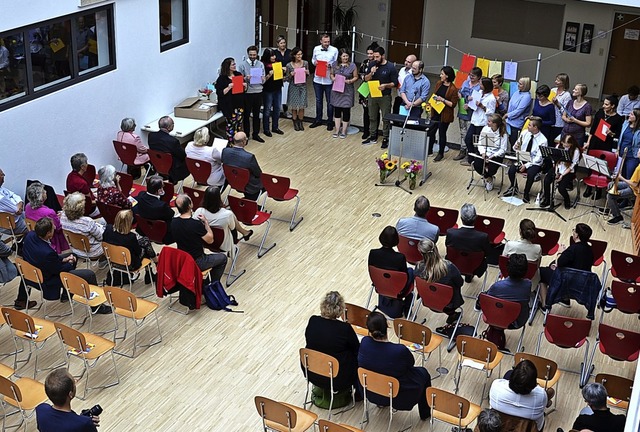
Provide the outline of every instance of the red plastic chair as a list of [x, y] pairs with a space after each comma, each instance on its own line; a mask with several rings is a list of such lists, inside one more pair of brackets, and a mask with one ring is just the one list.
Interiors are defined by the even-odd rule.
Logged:
[[505, 220], [501, 218], [486, 216], [478, 215], [474, 226], [476, 230], [487, 233], [490, 243], [496, 245], [500, 243], [504, 240], [505, 236], [505, 232], [503, 230], [505, 224]]
[[184, 186], [183, 191], [186, 195], [190, 197], [192, 202], [194, 210], [195, 209], [202, 207], [202, 203], [204, 198], [204, 191], [197, 189]]
[[630, 283], [614, 280], [612, 282], [611, 289], [612, 295], [616, 302], [616, 308], [621, 312], [627, 314], [640, 314], [640, 286]]
[[623, 281], [627, 282], [640, 283], [640, 256], [631, 254], [616, 250], [611, 250], [611, 272], [612, 276]]
[[[500, 272], [499, 276], [496, 280], [500, 278], [504, 278], [508, 277], [508, 270], [507, 265], [510, 257], [501, 255], [498, 260], [498, 265]], [[525, 277], [527, 279], [533, 279], [538, 269], [538, 263], [530, 261], [528, 261], [528, 265], [527, 270]]]
[[96, 168], [93, 164], [88, 164], [86, 169], [82, 176], [87, 182], [89, 185], [89, 187], [94, 187], [94, 183], [96, 179]]
[[132, 191], [134, 181], [133, 176], [127, 173], [121, 172], [117, 172], [116, 174], [119, 178], [118, 183], [122, 192], [126, 196], [124, 197], [129, 197]]
[[147, 237], [152, 241], [159, 244], [164, 244], [164, 239], [167, 233], [168, 227], [167, 223], [162, 220], [155, 220], [147, 219], [137, 214], [136, 218], [137, 226], [143, 233]]
[[446, 231], [450, 228], [458, 228], [457, 221], [459, 212], [455, 209], [442, 208], [438, 207], [430, 207], [429, 211], [427, 212], [426, 219], [431, 223], [439, 227], [439, 234], [442, 236], [446, 235]]
[[552, 230], [537, 228], [536, 229], [537, 236], [532, 240], [532, 243], [539, 244], [541, 247], [543, 256], [548, 256], [556, 254], [559, 248], [560, 232]]
[[290, 221], [281, 219], [274, 218], [272, 219], [290, 222], [289, 229], [292, 232], [303, 219], [302, 217], [296, 221], [295, 219], [300, 201], [299, 192], [297, 189], [290, 188], [290, 179], [286, 177], [269, 174], [263, 172], [261, 175], [261, 180], [266, 191], [263, 200], [261, 211], [264, 211], [267, 197], [274, 199], [276, 201], [288, 201], [295, 198], [296, 202], [291, 219]]
[[[474, 331], [474, 336], [478, 333], [478, 329], [480, 318], [488, 325], [505, 330], [519, 317], [522, 307], [520, 303], [513, 301], [506, 300], [491, 296], [485, 293], [480, 293], [479, 298], [481, 313], [478, 317]], [[521, 326], [521, 332], [517, 347], [515, 352], [520, 352], [525, 331], [526, 325]]]
[[227, 181], [232, 189], [236, 190], [237, 192], [244, 193], [250, 178], [250, 171], [245, 168], [236, 167], [228, 164], [223, 164], [223, 170]]
[[585, 319], [568, 317], [551, 314], [547, 314], [543, 331], [539, 334], [536, 355], [539, 355], [540, 348], [543, 334], [548, 342], [561, 348], [565, 349], [585, 347], [584, 357], [580, 367], [580, 371], [575, 373], [579, 373], [581, 383], [590, 376], [586, 373], [588, 369], [589, 342], [588, 338], [591, 326], [591, 320]]
[[[163, 175], [161, 176], [169, 177], [169, 173], [173, 164], [173, 159], [172, 154], [149, 149], [147, 153], [150, 158], [150, 162], [153, 166], [158, 174]], [[183, 180], [181, 180], [179, 184], [178, 191], [179, 193], [182, 189]]]
[[[479, 251], [471, 252], [458, 250], [450, 246], [447, 246], [446, 258], [454, 264], [459, 270], [462, 275], [467, 276], [473, 276], [476, 269], [481, 266], [485, 258], [485, 254], [484, 251]], [[481, 292], [485, 291], [487, 276], [487, 272], [485, 270]], [[471, 296], [467, 298], [476, 298]]]
[[[589, 176], [583, 180], [584, 184], [593, 188], [602, 189], [607, 188], [610, 180], [608, 176], [596, 172], [592, 170]], [[616, 166], [618, 158], [616, 154], [612, 152], [603, 150], [589, 150], [588, 155], [604, 160], [606, 160], [609, 171], [612, 172]]]
[[134, 144], [121, 142], [116, 140], [113, 140], [114, 149], [119, 159], [122, 163], [121, 170], [123, 170], [125, 165], [130, 166], [138, 167], [145, 166], [145, 174], [143, 178], [141, 183], [144, 184], [147, 176], [149, 172], [150, 163], [136, 164], [135, 160], [137, 156], [137, 148]]
[[162, 197], [161, 195], [161, 200], [165, 202], [170, 205], [172, 202], [174, 198], [174, 193], [175, 185], [168, 181], [164, 181], [163, 184], [164, 195]]
[[633, 362], [638, 359], [640, 352], [640, 333], [615, 327], [600, 322], [598, 329], [598, 336], [592, 352], [589, 371], [586, 375], [582, 385], [586, 384], [589, 378], [590, 374], [594, 370], [595, 366], [593, 362], [596, 352], [597, 346], [601, 353], [616, 361]]
[[[452, 286], [427, 281], [421, 278], [415, 277], [415, 284], [419, 299], [419, 303], [414, 312], [413, 319], [415, 321], [421, 305], [428, 308], [433, 312], [438, 313], [445, 313], [443, 309], [453, 301], [454, 292]], [[463, 316], [464, 309], [460, 307], [456, 310], [459, 314], [453, 333], [449, 336], [441, 333], [437, 333], [450, 339], [447, 349], [449, 353], [455, 345], [455, 336]]]
[[231, 209], [239, 221], [246, 225], [253, 226], [258, 226], [266, 222], [267, 226], [258, 249], [258, 258], [260, 258], [273, 248], [276, 244], [275, 242], [267, 247], [264, 246], [270, 226], [270, 214], [258, 210], [257, 202], [250, 200], [229, 195], [228, 199]]
[[202, 160], [187, 157], [185, 161], [188, 169], [194, 179], [193, 186], [197, 183], [203, 185], [207, 185], [208, 179], [210, 175], [212, 170], [212, 166], [210, 162]]
[[399, 235], [398, 251], [404, 255], [407, 262], [413, 265], [423, 260], [423, 255], [419, 252], [418, 247], [419, 240], [412, 239]]
[[[408, 280], [408, 274], [405, 272], [381, 269], [369, 264], [368, 269], [370, 278], [372, 283], [366, 307], [369, 308], [369, 306], [374, 290], [380, 295], [394, 299], [398, 299], [399, 295], [403, 292]], [[413, 299], [409, 311], [413, 310]], [[411, 290], [413, 292], [413, 286]]]
[[[246, 268], [235, 274], [233, 273], [235, 269], [236, 263], [239, 253], [239, 249], [235, 240], [232, 249], [229, 253], [231, 258], [231, 266], [227, 274], [226, 285], [227, 287], [231, 285], [241, 276], [246, 272]], [[205, 247], [214, 252], [223, 253], [228, 253], [220, 248], [224, 242], [226, 233], [225, 229], [218, 227], [211, 227], [214, 238], [212, 244], [205, 244]]]
[[96, 204], [102, 217], [103, 217], [108, 224], [113, 224], [117, 213], [123, 209], [119, 207], [111, 204], [98, 202]]
[[[607, 263], [604, 255], [606, 251], [608, 244], [606, 241], [591, 239], [587, 242], [591, 247], [594, 260], [592, 266], [597, 267], [604, 263], [604, 266], [600, 278], [604, 286], [606, 282], [606, 273], [608, 269]], [[571, 236], [570, 240], [570, 244], [574, 244], [575, 242]]]

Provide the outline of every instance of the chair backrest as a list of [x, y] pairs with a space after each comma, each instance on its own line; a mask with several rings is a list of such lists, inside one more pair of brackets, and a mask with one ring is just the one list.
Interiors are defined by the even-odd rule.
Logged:
[[399, 381], [397, 378], [382, 374], [360, 367], [358, 369], [358, 377], [361, 384], [366, 390], [382, 396], [395, 398], [398, 395], [400, 386]]
[[107, 260], [113, 264], [123, 266], [128, 269], [131, 264], [131, 253], [126, 247], [113, 245], [106, 242], [102, 242], [103, 251]]
[[457, 424], [460, 420], [468, 415], [470, 407], [470, 402], [466, 399], [456, 394], [434, 387], [428, 387], [426, 390], [426, 397], [428, 405], [434, 410], [446, 414], [458, 420], [458, 422], [450, 424]]
[[37, 329], [34, 321], [32, 317], [25, 313], [11, 308], [2, 307], [0, 310], [5, 321], [13, 330], [33, 334], [37, 332]]
[[129, 197], [133, 186], [134, 180], [132, 175], [124, 172], [117, 172], [115, 176], [119, 177], [118, 183], [122, 192], [126, 196], [124, 197]]
[[250, 173], [248, 169], [234, 166], [226, 164], [223, 164], [223, 169], [225, 177], [231, 188], [239, 192], [244, 192], [249, 181], [250, 177]]
[[135, 165], [135, 160], [137, 156], [137, 148], [134, 144], [121, 142], [122, 141], [113, 140], [114, 149], [120, 160], [126, 165], [132, 166]]
[[517, 352], [514, 357], [514, 365], [525, 359], [530, 361], [536, 366], [537, 374], [537, 378], [541, 380], [548, 381], [552, 379], [555, 375], [558, 369], [557, 363], [552, 360], [542, 357], [536, 355], [530, 354], [523, 352]]
[[548, 229], [536, 228], [536, 232], [537, 236], [532, 240], [532, 243], [541, 245], [542, 255], [545, 256], [554, 255], [558, 251], [559, 247], [559, 241], [561, 235], [559, 231], [549, 230]]
[[116, 216], [118, 212], [122, 210], [122, 208], [112, 204], [105, 203], [98, 201], [96, 204], [101, 216], [103, 217], [108, 224], [113, 224]]
[[544, 331], [548, 341], [562, 348], [573, 348], [577, 346], [581, 346], [585, 339], [589, 336], [591, 325], [591, 320], [579, 318], [575, 318], [557, 315], [548, 314], [545, 323]]
[[632, 331], [615, 327], [600, 322], [598, 332], [601, 352], [615, 360], [622, 361], [636, 361], [640, 352], [640, 334]]
[[415, 277], [416, 288], [423, 305], [436, 312], [442, 313], [447, 305], [451, 303], [454, 293], [452, 286], [427, 281], [419, 277]]
[[633, 380], [615, 375], [602, 373], [596, 375], [595, 382], [603, 385], [607, 391], [608, 396], [617, 399], [627, 402], [629, 402], [631, 397], [633, 384]]
[[87, 344], [86, 339], [83, 333], [77, 330], [58, 322], [54, 322], [54, 326], [58, 335], [63, 343], [69, 347], [76, 350], [78, 353], [85, 352], [87, 348]]
[[405, 272], [381, 269], [371, 265], [368, 266], [371, 281], [377, 293], [387, 297], [398, 298], [398, 296], [403, 290], [407, 283], [408, 278], [408, 274]]
[[397, 318], [393, 320], [394, 330], [399, 339], [421, 345], [422, 349], [430, 343], [432, 332], [427, 326], [402, 318]]
[[133, 294], [125, 289], [109, 286], [103, 287], [107, 299], [110, 305], [116, 309], [121, 309], [133, 313], [137, 312], [137, 297]]
[[418, 247], [419, 240], [412, 239], [399, 235], [398, 251], [402, 253], [405, 257], [406, 261], [411, 264], [415, 264], [423, 259], [423, 255], [419, 252]]
[[286, 195], [290, 188], [290, 179], [286, 177], [269, 174], [263, 172], [261, 175], [261, 180], [264, 187], [267, 192], [269, 197], [275, 200], [284, 200]]
[[611, 290], [612, 294], [616, 303], [616, 308], [622, 312], [628, 314], [640, 314], [640, 286], [632, 283], [624, 282], [615, 279], [612, 281]]
[[25, 223], [29, 231], [33, 231], [35, 229], [36, 221], [32, 219], [28, 218], [25, 217]]
[[0, 212], [0, 228], [14, 231], [16, 227], [15, 224], [15, 216], [7, 212]]
[[339, 372], [339, 363], [337, 359], [330, 355], [317, 351], [306, 348], [300, 348], [299, 353], [301, 363], [305, 369], [319, 375], [330, 378], [333, 378], [337, 376]]
[[[607, 161], [607, 164], [610, 172], [615, 168], [618, 158], [616, 154], [610, 151], [600, 150], [592, 150], [588, 150], [588, 155]], [[592, 173], [597, 174], [597, 171], [592, 171]]]
[[90, 284], [86, 280], [81, 277], [71, 273], [67, 272], [60, 272], [60, 278], [64, 287], [72, 294], [78, 296], [88, 299], [90, 298], [91, 294]]
[[207, 184], [208, 179], [211, 173], [212, 167], [211, 163], [207, 161], [187, 157], [185, 160], [188, 170], [191, 174], [196, 182], [202, 184]]
[[[599, 240], [593, 239], [589, 239], [588, 243], [591, 248], [593, 256], [593, 266], [599, 266], [604, 260], [604, 255], [606, 251], [608, 244], [606, 241]], [[570, 244], [574, 244], [575, 242], [572, 236], [570, 239]]]
[[0, 376], [0, 394], [1, 394], [10, 399], [16, 400], [17, 402], [21, 403], [23, 399], [20, 388], [17, 384], [13, 382], [9, 379], [2, 376]]
[[204, 244], [205, 247], [212, 251], [217, 252], [221, 251], [221, 247], [224, 242], [226, 233], [224, 228], [216, 227], [211, 227], [213, 235], [213, 242], [210, 244]]
[[367, 328], [367, 319], [371, 311], [363, 307], [349, 303], [345, 303], [345, 307], [344, 311], [343, 316], [344, 321], [350, 324], [358, 326], [363, 328]]
[[171, 154], [159, 151], [148, 149], [147, 154], [149, 155], [151, 163], [159, 174], [163, 175], [168, 176], [172, 166], [173, 162], [173, 158]]
[[88, 183], [89, 187], [93, 187], [94, 182], [96, 179], [96, 168], [93, 164], [88, 164], [86, 169], [82, 175], [82, 176], [86, 181]]
[[258, 207], [257, 202], [250, 200], [229, 195], [228, 197], [228, 201], [232, 211], [236, 216], [237, 219], [244, 224], [251, 225], [254, 218], [258, 211]]
[[458, 335], [456, 338], [456, 346], [458, 353], [465, 357], [473, 359], [479, 362], [488, 363], [492, 362], [495, 358], [499, 350], [497, 346], [492, 342], [466, 335]]
[[485, 255], [484, 251], [480, 251], [470, 252], [457, 249], [447, 245], [447, 252], [446, 256], [459, 270], [464, 275], [472, 275], [485, 259]]
[[446, 235], [446, 231], [450, 228], [454, 227], [458, 218], [459, 213], [457, 209], [452, 209], [437, 207], [432, 206], [427, 213], [426, 218], [429, 222], [439, 227], [440, 235]]
[[511, 323], [517, 320], [520, 314], [522, 306], [520, 303], [513, 301], [506, 300], [491, 296], [485, 293], [480, 293], [479, 298], [480, 305], [484, 321], [489, 325], [503, 329], [507, 329]]
[[614, 277], [627, 282], [640, 282], [640, 256], [616, 250], [611, 250], [611, 272]]
[[136, 215], [137, 226], [151, 241], [162, 244], [163, 240], [166, 235], [168, 227], [166, 222], [162, 220], [155, 220], [147, 219], [139, 215]]
[[174, 195], [175, 185], [172, 183], [168, 181], [164, 181], [163, 183], [163, 187], [164, 195], [161, 196], [161, 200], [167, 203], [168, 204], [170, 204], [173, 199]]
[[256, 408], [260, 416], [265, 420], [277, 423], [292, 430], [297, 425], [297, 415], [295, 410], [279, 402], [260, 396], [255, 396], [255, 402]]
[[474, 226], [476, 230], [487, 233], [489, 240], [492, 244], [496, 244], [501, 242], [505, 236], [503, 230], [505, 223], [504, 219], [495, 217], [478, 215], [475, 222]]
[[37, 285], [42, 284], [44, 281], [42, 271], [38, 268], [29, 263], [22, 258], [16, 257], [15, 260], [15, 264], [19, 272], [24, 279]]
[[319, 419], [318, 423], [318, 427], [320, 432], [364, 432], [363, 430], [350, 426], [335, 423], [325, 419]]
[[185, 186], [183, 186], [183, 192], [190, 197], [193, 204], [193, 208], [196, 209], [202, 207], [202, 203], [204, 198], [204, 192], [205, 191]]
[[66, 230], [63, 230], [64, 235], [68, 243], [72, 248], [77, 249], [84, 252], [88, 257], [90, 249], [90, 241], [86, 235]]
[[[509, 258], [508, 256], [500, 255], [498, 259], [498, 264], [501, 276], [505, 278], [509, 276], [508, 269], [508, 264]], [[524, 278], [531, 280], [535, 275], [538, 269], [538, 263], [536, 262], [528, 261], [527, 271]]]

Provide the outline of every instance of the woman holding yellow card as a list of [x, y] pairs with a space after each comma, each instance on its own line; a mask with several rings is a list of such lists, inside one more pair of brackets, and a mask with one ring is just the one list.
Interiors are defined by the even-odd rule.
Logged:
[[439, 148], [438, 153], [433, 160], [437, 162], [444, 158], [444, 151], [447, 141], [447, 132], [449, 125], [454, 121], [454, 108], [458, 103], [459, 96], [457, 88], [454, 83], [455, 77], [455, 73], [452, 67], [448, 66], [444, 66], [441, 70], [440, 75], [440, 80], [436, 84], [435, 91], [432, 98], [445, 105], [439, 114], [436, 110], [432, 110], [432, 119], [438, 122], [430, 127], [428, 131], [429, 141], [429, 154], [433, 153], [433, 145], [435, 140], [436, 130], [438, 133], [438, 138]]
[[[279, 119], [280, 113], [283, 82], [283, 77], [282, 64], [276, 60], [276, 54], [275, 50], [265, 49], [262, 56], [261, 61], [265, 67], [265, 80], [263, 84], [263, 131], [265, 136], [272, 137], [272, 132], [281, 135], [285, 133], [279, 129]], [[272, 128], [270, 131], [270, 117]]]

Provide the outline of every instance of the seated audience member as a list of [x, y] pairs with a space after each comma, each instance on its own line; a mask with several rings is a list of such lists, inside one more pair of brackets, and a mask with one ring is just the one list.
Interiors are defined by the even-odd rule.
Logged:
[[401, 253], [394, 250], [397, 246], [399, 242], [398, 233], [395, 228], [391, 226], [386, 226], [378, 237], [382, 248], [369, 250], [368, 265], [381, 269], [397, 271], [407, 273], [408, 279], [403, 291], [398, 295], [398, 299], [403, 303], [402, 308], [399, 302], [380, 295], [379, 298], [379, 309], [391, 317], [396, 318], [403, 315], [407, 316], [413, 299], [413, 290], [414, 272], [412, 268], [408, 268], [405, 256]]
[[187, 157], [205, 161], [211, 163], [211, 171], [207, 183], [210, 186], [217, 186], [224, 189], [225, 181], [224, 170], [223, 172], [221, 157], [222, 150], [227, 147], [228, 141], [218, 139], [214, 139], [211, 148], [207, 145], [210, 137], [208, 128], [203, 127], [194, 132], [194, 140], [188, 143], [185, 150]]
[[116, 173], [115, 167], [111, 165], [107, 165], [100, 168], [98, 172], [100, 183], [97, 190], [97, 200], [102, 203], [116, 206], [120, 208], [128, 209], [132, 206], [125, 195], [122, 191], [119, 182], [119, 177]]
[[[400, 384], [400, 390], [398, 396], [394, 398], [393, 408], [400, 410], [411, 410], [417, 403], [421, 420], [427, 420], [430, 416], [430, 411], [426, 397], [426, 390], [431, 384], [431, 378], [429, 372], [423, 367], [414, 366], [415, 360], [410, 350], [403, 345], [390, 342], [387, 335], [388, 325], [385, 317], [382, 313], [375, 311], [370, 313], [367, 319], [367, 327], [370, 335], [363, 338], [358, 355], [358, 366], [382, 374], [388, 375], [397, 378]], [[367, 391], [366, 397], [370, 402], [379, 406], [389, 406], [389, 396], [375, 394]]]
[[186, 195], [180, 194], [176, 199], [176, 207], [179, 212], [179, 216], [173, 219], [171, 223], [171, 230], [176, 241], [177, 248], [190, 254], [194, 259], [198, 266], [203, 271], [211, 268], [211, 279], [215, 281], [219, 280], [223, 274], [227, 261], [227, 257], [221, 253], [204, 254], [203, 242], [209, 244], [213, 243], [213, 234], [209, 225], [204, 216], [200, 215], [197, 219], [193, 219], [193, 211], [191, 199]]
[[414, 203], [414, 216], [402, 218], [398, 220], [396, 227], [398, 234], [411, 239], [420, 240], [424, 238], [428, 238], [434, 242], [437, 242], [439, 235], [439, 228], [427, 221], [426, 216], [430, 208], [430, 201], [424, 196], [419, 196]]
[[542, 120], [538, 117], [529, 117], [529, 124], [526, 131], [522, 133], [512, 148], [516, 150], [530, 154], [530, 162], [522, 162], [511, 165], [508, 171], [508, 175], [510, 182], [510, 186], [503, 195], [506, 197], [517, 195], [518, 191], [518, 187], [516, 179], [516, 172], [527, 173], [527, 177], [523, 193], [522, 199], [525, 203], [529, 203], [530, 198], [529, 196], [531, 188], [535, 180], [537, 175], [541, 172], [543, 160], [540, 147], [547, 146], [547, 139], [541, 132]]
[[154, 175], [147, 179], [147, 190], [140, 193], [136, 197], [137, 204], [133, 209], [134, 215], [138, 215], [149, 220], [161, 220], [167, 222], [167, 232], [164, 239], [164, 244], [169, 244], [174, 243], [170, 228], [171, 222], [176, 213], [171, 208], [168, 203], [160, 198], [164, 195], [163, 182], [162, 176]]
[[[27, 233], [27, 227], [24, 218], [24, 203], [21, 197], [3, 186], [5, 179], [5, 174], [0, 168], [0, 212], [4, 212], [12, 214], [15, 220], [15, 234]], [[4, 229], [0, 229], [0, 233], [7, 233], [8, 231]]]
[[61, 216], [61, 224], [63, 229], [74, 233], [86, 235], [90, 243], [88, 252], [71, 247], [71, 251], [76, 255], [83, 258], [95, 259], [104, 255], [101, 243], [103, 239], [104, 226], [98, 223], [93, 219], [84, 215], [85, 203], [85, 196], [78, 192], [75, 192], [65, 197], [63, 203], [63, 212]]
[[[592, 234], [592, 229], [586, 224], [582, 223], [578, 223], [572, 231], [572, 238], [574, 243], [567, 248], [561, 247], [560, 255], [556, 261], [552, 262], [549, 267], [544, 267], [540, 269], [540, 304], [542, 308], [546, 307], [546, 299], [548, 290], [548, 286], [557, 267], [564, 267], [586, 271], [591, 271], [594, 259], [592, 249], [588, 242]], [[570, 299], [563, 299], [559, 304], [568, 307], [570, 307]]]
[[448, 315], [447, 324], [455, 323], [460, 314], [455, 310], [464, 304], [464, 302], [461, 291], [464, 281], [457, 267], [451, 262], [442, 258], [435, 243], [428, 238], [424, 238], [418, 243], [418, 248], [424, 259], [418, 263], [415, 268], [415, 276], [424, 279], [429, 282], [437, 283], [447, 285], [453, 287], [453, 297], [451, 301], [443, 310]]
[[43, 217], [48, 217], [52, 219], [55, 227], [55, 233], [51, 241], [51, 245], [58, 254], [69, 249], [69, 246], [64, 236], [58, 213], [43, 204], [47, 199], [47, 193], [42, 183], [35, 181], [27, 189], [27, 198], [29, 202], [24, 209], [25, 217], [36, 222]]
[[71, 409], [71, 402], [76, 394], [76, 385], [74, 377], [68, 372], [66, 368], [60, 368], [51, 372], [46, 378], [44, 385], [46, 395], [53, 404], [53, 406], [46, 403], [42, 403], [36, 407], [36, 415], [38, 432], [97, 432], [97, 426], [99, 426], [99, 416], [95, 416], [79, 415]]
[[509, 256], [516, 253], [525, 254], [528, 261], [537, 262], [539, 263], [542, 256], [542, 250], [540, 245], [533, 243], [537, 236], [535, 223], [531, 220], [526, 218], [520, 221], [519, 227], [520, 239], [518, 240], [509, 240], [505, 245], [503, 252], [503, 256]]
[[204, 193], [202, 206], [194, 211], [194, 217], [199, 218], [202, 214], [210, 227], [219, 227], [225, 230], [225, 237], [221, 249], [226, 252], [230, 252], [234, 244], [238, 239], [237, 233], [240, 232], [243, 240], [248, 241], [253, 234], [253, 230], [248, 230], [241, 225], [232, 211], [224, 207], [219, 188], [215, 186], [209, 186]]
[[[9, 246], [3, 242], [0, 241], [0, 284], [6, 284], [18, 277], [18, 271], [16, 267], [9, 257], [13, 255], [13, 252]], [[26, 308], [27, 294], [22, 280], [20, 280], [19, 284], [17, 297], [14, 303], [14, 308], [18, 310], [22, 310]], [[34, 301], [29, 301], [29, 309], [33, 308], [38, 304]]]
[[84, 153], [77, 153], [72, 156], [70, 161], [72, 170], [68, 175], [66, 181], [66, 192], [70, 194], [78, 192], [84, 195], [87, 201], [85, 213], [86, 216], [95, 217], [99, 216], [99, 212], [94, 203], [94, 197], [91, 188], [92, 184], [89, 184], [83, 175], [87, 168], [88, 164], [88, 159]]
[[176, 184], [190, 175], [185, 162], [186, 154], [178, 139], [170, 135], [174, 127], [174, 122], [172, 118], [168, 116], [164, 116], [159, 119], [158, 123], [159, 131], [155, 132], [150, 132], [148, 138], [148, 144], [150, 149], [161, 152], [171, 154], [173, 160], [171, 168], [169, 172], [169, 181]]
[[491, 408], [501, 413], [528, 419], [535, 421], [538, 431], [541, 431], [544, 425], [544, 411], [547, 406], [550, 406], [551, 399], [556, 392], [551, 388], [546, 390], [537, 385], [537, 370], [534, 364], [529, 360], [522, 360], [515, 366], [508, 379], [498, 379], [494, 380], [491, 386], [489, 395]]
[[244, 194], [245, 198], [252, 200], [257, 200], [263, 188], [260, 176], [262, 172], [260, 167], [254, 154], [247, 152], [244, 148], [248, 141], [245, 132], [237, 132], [234, 136], [233, 145], [222, 150], [222, 163], [228, 165], [248, 169], [250, 174], [249, 181], [245, 189]]
[[623, 432], [625, 427], [626, 417], [622, 414], [617, 415], [612, 413], [607, 406], [607, 398], [608, 396], [606, 388], [600, 383], [588, 383], [582, 390], [582, 395], [588, 406], [581, 410], [579, 415], [574, 422], [572, 429], [579, 430], [589, 430], [595, 432]]
[[[136, 124], [134, 118], [124, 118], [121, 122], [121, 131], [117, 132], [116, 140], [121, 142], [135, 145], [137, 149], [137, 154], [134, 163], [137, 165], [141, 165], [149, 162], [149, 157], [147, 153], [148, 148], [142, 143], [140, 136], [135, 133]], [[131, 173], [132, 167], [128, 167], [129, 172]]]
[[[479, 276], [483, 275], [487, 268], [487, 262], [486, 257], [491, 251], [491, 247], [487, 234], [475, 229], [475, 221], [477, 217], [476, 209], [473, 204], [466, 203], [462, 207], [460, 213], [462, 224], [461, 228], [451, 228], [447, 230], [445, 245], [456, 249], [460, 251], [472, 252], [481, 251], [485, 252], [485, 258], [473, 274]], [[473, 275], [465, 277], [467, 282], [472, 281]]]
[[[320, 305], [320, 315], [311, 316], [305, 331], [306, 348], [321, 352], [335, 357], [339, 363], [339, 370], [333, 381], [333, 391], [349, 389], [353, 386], [357, 388], [358, 379], [357, 375], [359, 343], [358, 337], [350, 324], [341, 320], [345, 307], [345, 303], [341, 293], [332, 290], [325, 295]], [[330, 382], [329, 378], [309, 372], [309, 380], [315, 385], [326, 390], [330, 390]]]
[[571, 157], [571, 161], [561, 161], [556, 163], [555, 171], [551, 171], [546, 174], [544, 178], [543, 185], [544, 197], [540, 203], [540, 207], [544, 208], [554, 204], [554, 197], [551, 196], [551, 187], [553, 182], [556, 181], [558, 193], [562, 196], [565, 210], [573, 208], [569, 196], [568, 189], [572, 187], [575, 176], [575, 168], [579, 163], [581, 152], [576, 140], [570, 135], [566, 135], [562, 138], [561, 145], [561, 149], [566, 150]]
[[[620, 194], [616, 195], [607, 193], [607, 206], [610, 210], [612, 218], [607, 221], [610, 225], [618, 224], [624, 220], [620, 208], [620, 201], [631, 198], [635, 196], [637, 198], [640, 193], [640, 165], [638, 165], [629, 179], [624, 178], [621, 173], [618, 174], [617, 179], [617, 189]], [[609, 189], [614, 186], [614, 182], [609, 183]], [[640, 150], [637, 155], [640, 159]]]
[[517, 329], [522, 327], [526, 323], [529, 313], [529, 301], [531, 293], [531, 281], [525, 278], [528, 266], [527, 256], [523, 254], [516, 253], [509, 256], [509, 260], [507, 266], [509, 276], [494, 283], [487, 292], [488, 295], [505, 300], [513, 301], [521, 304], [521, 310], [517, 319], [508, 327], [511, 329]]
[[495, 410], [488, 408], [483, 409], [478, 416], [477, 425], [480, 432], [501, 432], [502, 424], [501, 418], [499, 413]]
[[504, 122], [499, 114], [494, 113], [487, 116], [487, 124], [480, 132], [478, 143], [478, 152], [483, 159], [474, 158], [472, 165], [474, 170], [484, 178], [486, 191], [493, 191], [493, 183], [494, 177], [501, 165], [499, 165], [490, 161], [501, 163], [508, 149], [509, 139]]
[[640, 99], [637, 97], [640, 93], [640, 89], [637, 85], [633, 85], [628, 88], [628, 93], [620, 97], [617, 109], [617, 113], [623, 117], [627, 117], [635, 109], [640, 109]]

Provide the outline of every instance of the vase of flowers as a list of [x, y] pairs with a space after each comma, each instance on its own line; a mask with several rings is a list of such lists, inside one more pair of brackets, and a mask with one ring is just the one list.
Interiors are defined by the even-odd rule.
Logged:
[[213, 90], [207, 87], [206, 87], [198, 90], [198, 95], [199, 99], [204, 100], [210, 100], [211, 95], [213, 94]]
[[422, 164], [415, 160], [406, 161], [400, 166], [404, 171], [404, 176], [409, 182], [409, 189], [414, 190], [417, 182], [417, 178], [419, 174], [422, 169]]
[[384, 183], [386, 179], [397, 167], [397, 161], [390, 159], [388, 153], [384, 152], [380, 157], [376, 158], [376, 162], [378, 166], [379, 170], [380, 179], [380, 183]]
[[431, 112], [431, 105], [427, 102], [423, 102], [422, 105], [423, 110], [424, 108], [425, 116], [425, 120], [428, 122], [430, 120]]

